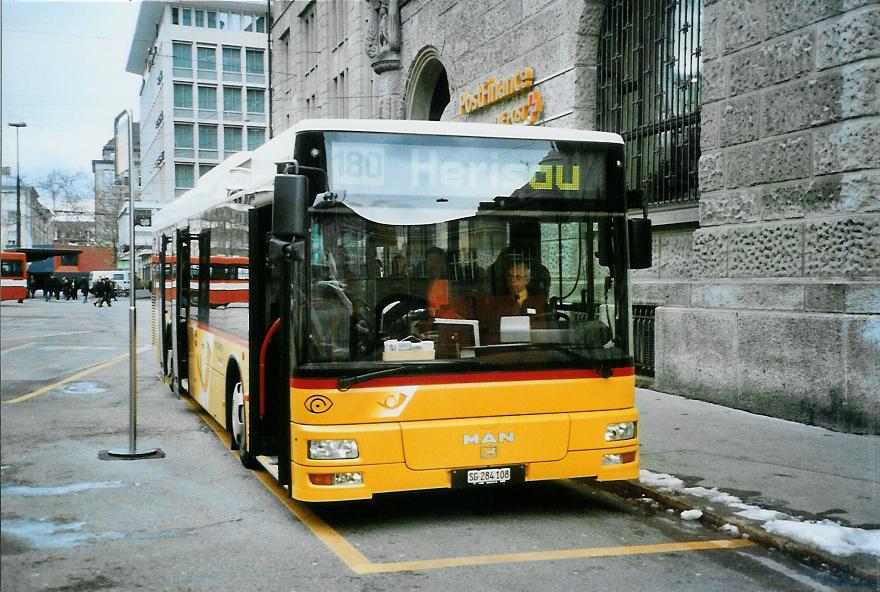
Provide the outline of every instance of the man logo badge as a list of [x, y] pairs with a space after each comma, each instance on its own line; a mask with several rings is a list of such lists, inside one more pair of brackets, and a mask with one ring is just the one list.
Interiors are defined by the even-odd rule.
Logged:
[[497, 444], [507, 442], [514, 442], [515, 436], [514, 432], [498, 432], [497, 434], [493, 433], [479, 434], [464, 434], [463, 439], [463, 444], [466, 445], [477, 444], [481, 445], [492, 444]]
[[482, 446], [480, 456], [481, 459], [492, 459], [497, 458], [497, 446], [493, 445], [488, 446]]

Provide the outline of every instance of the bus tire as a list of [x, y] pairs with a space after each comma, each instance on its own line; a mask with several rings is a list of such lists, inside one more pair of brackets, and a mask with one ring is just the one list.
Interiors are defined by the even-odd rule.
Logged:
[[239, 443], [239, 457], [242, 464], [246, 469], [252, 470], [260, 468], [261, 466], [254, 455], [247, 450], [246, 443], [246, 437], [244, 434]]
[[173, 360], [173, 350], [169, 349], [170, 350], [166, 350], [166, 354], [167, 362], [166, 366], [168, 369], [167, 379], [167, 383], [170, 389], [174, 393], [176, 393], [176, 382], [174, 365]]

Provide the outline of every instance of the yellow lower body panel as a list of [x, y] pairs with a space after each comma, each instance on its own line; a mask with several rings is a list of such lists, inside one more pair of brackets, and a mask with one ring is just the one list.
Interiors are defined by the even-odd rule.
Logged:
[[[415, 490], [451, 488], [451, 469], [438, 469], [416, 470], [409, 468], [404, 462], [370, 465], [360, 464], [328, 466], [308, 466], [292, 462], [292, 497], [302, 501], [313, 502], [370, 499], [374, 494]], [[601, 481], [638, 478], [638, 440], [628, 440], [624, 446], [591, 450], [569, 451], [561, 460], [525, 463], [525, 478], [527, 482], [534, 481], [583, 477], [594, 477]], [[314, 485], [309, 475], [360, 472], [363, 480], [361, 485]], [[629, 452], [632, 460], [623, 464], [603, 465], [603, 456], [611, 454], [625, 455]]]

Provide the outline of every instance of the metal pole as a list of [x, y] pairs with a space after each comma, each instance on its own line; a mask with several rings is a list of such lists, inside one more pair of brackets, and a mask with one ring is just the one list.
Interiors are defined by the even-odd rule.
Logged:
[[22, 248], [21, 227], [21, 190], [20, 167], [19, 136], [19, 129], [26, 126], [26, 122], [12, 122], [7, 125], [16, 128], [16, 248]]
[[16, 183], [16, 248], [22, 248], [21, 225], [21, 190], [20, 167], [19, 136], [19, 128], [16, 126], [16, 162], [17, 166]]
[[157, 448], [138, 450], [136, 442], [137, 438], [137, 341], [136, 314], [135, 283], [135, 220], [133, 176], [134, 172], [133, 147], [132, 142], [133, 136], [132, 131], [133, 123], [130, 111], [125, 111], [128, 122], [128, 172], [129, 194], [129, 330], [130, 337], [129, 350], [129, 391], [130, 417], [129, 446], [128, 450], [112, 449], [108, 451], [110, 455], [132, 458], [149, 456], [157, 453]]
[[128, 177], [129, 195], [129, 295], [130, 365], [130, 448], [132, 452], [136, 451], [137, 409], [137, 361], [136, 348], [137, 340], [135, 283], [135, 219], [133, 173], [133, 148], [132, 143], [133, 135], [132, 130], [133, 122], [129, 111], [128, 122], [128, 157], [129, 173]]

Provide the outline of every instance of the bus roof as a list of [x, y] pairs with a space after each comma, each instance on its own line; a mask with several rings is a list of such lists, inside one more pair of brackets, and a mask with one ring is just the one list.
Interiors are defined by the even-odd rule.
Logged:
[[157, 212], [153, 218], [153, 226], [159, 232], [203, 211], [241, 196], [271, 191], [276, 173], [276, 163], [293, 159], [295, 134], [305, 131], [341, 131], [463, 137], [477, 137], [534, 140], [552, 140], [623, 144], [622, 136], [612, 133], [561, 128], [457, 122], [366, 119], [304, 119], [253, 151], [244, 151], [234, 154], [197, 180], [197, 185]]

